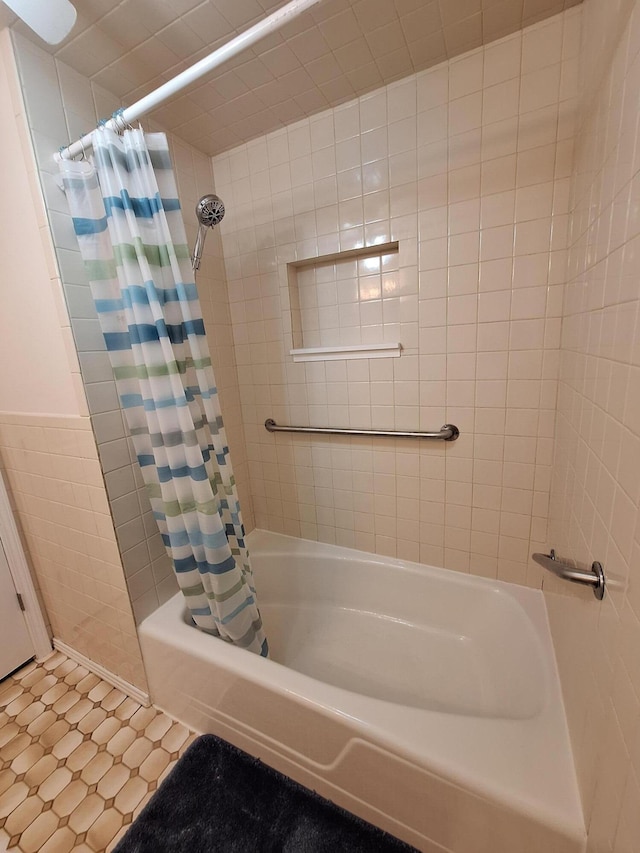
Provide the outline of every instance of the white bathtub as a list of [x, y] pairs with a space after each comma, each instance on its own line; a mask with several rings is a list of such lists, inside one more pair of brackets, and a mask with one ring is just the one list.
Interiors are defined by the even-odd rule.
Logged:
[[210, 637], [187, 624], [180, 594], [141, 623], [140, 638], [153, 702], [197, 731], [215, 733], [311, 788], [428, 853], [579, 853], [585, 849], [585, 832], [557, 675], [542, 594], [516, 586], [256, 530], [249, 539], [261, 610], [273, 656], [269, 661]]

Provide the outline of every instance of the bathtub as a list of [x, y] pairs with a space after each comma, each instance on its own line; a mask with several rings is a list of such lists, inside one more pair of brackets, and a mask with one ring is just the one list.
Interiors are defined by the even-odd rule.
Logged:
[[139, 634], [153, 703], [197, 731], [215, 733], [342, 806], [428, 853], [578, 853], [585, 850], [585, 833], [561, 694], [542, 594], [523, 587], [256, 530], [248, 537], [262, 614], [271, 649], [271, 660], [263, 659], [192, 628], [179, 593], [141, 623]]

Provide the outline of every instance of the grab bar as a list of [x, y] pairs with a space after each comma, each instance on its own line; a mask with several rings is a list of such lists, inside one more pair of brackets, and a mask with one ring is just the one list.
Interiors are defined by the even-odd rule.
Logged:
[[558, 577], [571, 581], [592, 586], [595, 597], [599, 600], [604, 598], [606, 580], [602, 565], [598, 561], [593, 561], [591, 571], [583, 571], [557, 560], [555, 550], [551, 549], [550, 554], [535, 553], [531, 556], [538, 564], [554, 573]]
[[455, 425], [445, 424], [438, 432], [400, 431], [390, 431], [367, 429], [358, 429], [288, 426], [280, 426], [270, 418], [265, 421], [264, 427], [270, 432], [283, 432], [302, 433], [381, 437], [414, 438], [449, 441], [455, 441], [459, 436], [459, 430]]

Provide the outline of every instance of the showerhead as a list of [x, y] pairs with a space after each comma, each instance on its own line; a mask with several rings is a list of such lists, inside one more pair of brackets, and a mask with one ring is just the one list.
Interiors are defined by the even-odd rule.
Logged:
[[202, 196], [196, 206], [195, 212], [199, 223], [199, 228], [192, 258], [192, 267], [194, 272], [198, 270], [200, 265], [207, 229], [215, 226], [219, 224], [225, 215], [225, 207], [223, 201], [216, 195], [212, 193]]
[[200, 198], [196, 206], [196, 215], [201, 226], [212, 227], [220, 223], [225, 214], [225, 207], [223, 202], [216, 194], [208, 194]]

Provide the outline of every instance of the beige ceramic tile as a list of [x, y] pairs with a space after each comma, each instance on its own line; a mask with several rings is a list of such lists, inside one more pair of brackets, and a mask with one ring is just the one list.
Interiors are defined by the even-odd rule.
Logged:
[[58, 828], [59, 820], [53, 811], [41, 813], [30, 826], [20, 835], [19, 848], [26, 853], [38, 853], [42, 848], [46, 842]]
[[89, 762], [95, 757], [98, 751], [97, 745], [91, 741], [83, 741], [70, 755], [66, 760], [66, 765], [71, 772], [75, 773], [84, 769]]
[[106, 803], [99, 795], [94, 793], [85, 798], [74, 810], [69, 818], [69, 827], [79, 834], [86, 832], [94, 823], [98, 816], [104, 812]]
[[57, 830], [49, 839], [42, 848], [41, 853], [69, 853], [74, 850], [76, 839], [76, 834], [67, 826]]
[[43, 783], [50, 777], [57, 768], [58, 762], [53, 755], [49, 754], [40, 759], [31, 769], [26, 772], [25, 777], [25, 782], [30, 788], [37, 787]]
[[123, 763], [132, 770], [138, 768], [147, 757], [153, 748], [152, 743], [145, 737], [139, 737], [124, 753], [122, 757]]
[[[137, 638], [122, 627], [133, 622], [131, 603], [123, 591], [126, 585], [97, 455], [89, 418], [66, 418], [25, 415], [21, 418], [3, 415], [0, 427], [0, 446], [9, 488], [18, 510], [18, 515], [32, 560], [36, 584], [41, 591], [54, 636], [125, 680], [147, 690]], [[63, 656], [55, 656], [44, 669], [32, 674], [41, 684], [27, 684], [36, 697], [42, 696], [46, 706], [63, 697], [65, 687], [55, 683], [59, 675], [84, 695], [88, 695], [100, 680], [86, 671], [82, 674], [63, 662]], [[95, 490], [102, 495], [102, 511], [88, 509], [88, 466], [95, 465]], [[107, 607], [114, 617], [109, 624], [89, 615]], [[75, 569], [81, 565], [99, 582], [88, 585]], [[104, 696], [113, 689], [107, 685], [100, 688]], [[60, 539], [59, 526], [64, 526], [64, 542]]]
[[[638, 509], [640, 502], [640, 435], [638, 366], [638, 236], [640, 229], [638, 198], [639, 139], [637, 118], [638, 54], [640, 47], [640, 5], [636, 2], [610, 4], [602, 0], [584, 4], [581, 52], [580, 79], [581, 110], [576, 121], [574, 165], [570, 190], [570, 231], [564, 299], [555, 460], [551, 491], [549, 545], [584, 569], [594, 560], [602, 561], [610, 583], [603, 601], [552, 579], [544, 587], [589, 836], [588, 852], [633, 850], [638, 844], [638, 831], [631, 842], [631, 813], [638, 814], [637, 786], [638, 728], [640, 721], [640, 670], [638, 666], [640, 599], [640, 533]], [[598, 654], [584, 657], [584, 639]], [[630, 810], [629, 791], [635, 802]]]
[[129, 779], [117, 795], [115, 799], [115, 806], [124, 816], [131, 815], [148, 791], [148, 782], [140, 776], [137, 776]]
[[152, 795], [177, 758], [177, 750], [191, 740], [189, 731], [153, 708], [145, 708], [59, 654], [42, 665], [30, 665], [0, 685], [0, 848], [28, 853], [65, 853], [84, 850], [100, 853], [110, 848]]
[[100, 781], [97, 788], [97, 792], [106, 800], [114, 798], [124, 786], [130, 777], [130, 770], [125, 764], [120, 764], [111, 768]]
[[174, 723], [169, 729], [162, 739], [161, 745], [167, 752], [172, 753], [180, 749], [189, 736], [189, 732], [185, 727], [178, 723]]
[[7, 819], [4, 826], [5, 831], [12, 837], [23, 833], [35, 820], [43, 810], [44, 806], [44, 802], [37, 796], [30, 796], [14, 809]]
[[121, 727], [107, 743], [107, 752], [116, 757], [120, 757], [132, 744], [137, 737], [137, 732], [128, 726]]
[[[255, 524], [269, 530], [540, 587], [543, 575], [529, 558], [546, 534], [560, 345], [560, 304], [549, 297], [550, 286], [561, 292], [566, 258], [569, 171], [556, 169], [557, 158], [567, 156], [557, 115], [576, 116], [577, 101], [547, 81], [563, 65], [563, 44], [579, 36], [580, 10], [570, 10], [545, 22], [545, 51], [528, 64], [527, 85], [535, 95], [549, 97], [549, 136], [540, 133], [539, 103], [520, 98], [523, 39], [529, 45], [540, 24], [456, 61], [450, 61], [214, 157], [215, 188], [228, 205], [221, 229]], [[458, 425], [461, 438], [449, 446], [423, 442], [275, 436], [263, 429], [267, 417], [284, 423], [403, 430], [433, 429], [446, 422]], [[302, 334], [318, 343], [338, 343], [356, 327], [363, 342], [401, 341], [401, 358], [294, 364], [287, 352]], [[399, 251], [385, 273], [380, 257], [348, 263], [296, 267], [295, 278], [286, 265], [347, 249], [383, 243], [399, 238]], [[495, 512], [495, 530], [482, 530], [473, 516], [476, 509]], [[528, 443], [526, 462], [508, 443], [516, 439]], [[454, 23], [465, 32], [476, 12]], [[495, 85], [506, 86], [511, 94], [488, 91]], [[566, 68], [578, 69], [575, 52]], [[261, 287], [249, 285], [248, 270]]]
[[64, 790], [66, 786], [70, 784], [72, 780], [72, 773], [67, 767], [59, 767], [44, 781], [39, 788], [42, 799], [47, 802], [51, 802]]
[[87, 784], [92, 785], [97, 784], [110, 769], [113, 765], [113, 757], [106, 752], [102, 752], [89, 761], [81, 773], [81, 777]]
[[92, 824], [87, 833], [87, 844], [95, 851], [99, 851], [106, 850], [107, 846], [120, 830], [123, 825], [123, 819], [119, 812], [114, 809], [108, 809], [102, 813], [98, 819]]

